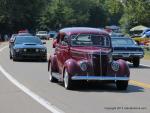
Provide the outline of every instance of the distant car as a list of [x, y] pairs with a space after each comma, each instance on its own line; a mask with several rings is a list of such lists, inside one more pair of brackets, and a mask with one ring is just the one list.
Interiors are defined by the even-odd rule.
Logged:
[[150, 28], [148, 28], [144, 30], [141, 34], [141, 36], [147, 34], [145, 33], [150, 32]]
[[125, 35], [123, 33], [117, 32], [119, 33], [113, 32], [109, 34], [111, 35], [109, 36], [114, 37], [123, 37]]
[[18, 60], [27, 59], [37, 59], [45, 61], [47, 61], [47, 50], [45, 46], [44, 46], [42, 42], [38, 37], [32, 36], [17, 36], [15, 39], [15, 40], [10, 48], [10, 59], [13, 59], [14, 61]]
[[49, 40], [48, 32], [46, 31], [38, 31], [36, 35], [37, 36], [41, 39], [44, 39]]
[[144, 57], [144, 52], [142, 48], [135, 43], [135, 41], [130, 38], [124, 37], [114, 37], [110, 40], [112, 40], [113, 52], [113, 59], [115, 60], [122, 59], [127, 61], [132, 62], [134, 67], [138, 67], [140, 63], [140, 59]]
[[32, 34], [28, 33], [19, 32], [18, 34], [12, 34], [12, 35], [9, 41], [9, 49], [14, 42], [16, 37], [19, 36], [34, 36]]
[[21, 36], [34, 36], [32, 34], [28, 33], [19, 33], [16, 35]]
[[76, 83], [83, 81], [89, 82], [90, 81], [97, 81], [114, 82], [119, 90], [124, 90], [127, 88], [129, 79], [130, 73], [127, 63], [123, 60], [119, 60], [115, 61], [112, 60], [112, 50], [111, 39], [109, 35], [105, 31], [98, 29], [94, 28], [80, 27], [75, 27], [71, 28], [65, 28], [60, 30], [58, 34], [56, 39], [57, 41], [56, 45], [55, 52], [49, 59], [48, 64], [49, 80], [52, 82], [60, 81], [64, 83], [64, 87], [67, 89], [72, 89]]
[[48, 34], [49, 38], [52, 39], [54, 38], [55, 40], [57, 33], [56, 31], [50, 31]]
[[146, 45], [150, 40], [150, 38], [144, 35], [143, 36], [139, 35], [134, 35], [130, 37], [132, 38], [132, 39], [136, 41], [138, 45]]

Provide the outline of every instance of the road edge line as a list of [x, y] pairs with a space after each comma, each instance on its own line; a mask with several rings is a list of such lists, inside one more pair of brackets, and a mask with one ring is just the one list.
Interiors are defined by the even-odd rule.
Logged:
[[[65, 112], [57, 108], [57, 107], [50, 103], [46, 100], [41, 97], [33, 92], [18, 81], [14, 78], [0, 65], [0, 70], [8, 80], [12, 83], [22, 91], [29, 96], [34, 100], [40, 104], [48, 110], [53, 113], [65, 113]], [[9, 46], [5, 46], [2, 48], [0, 48], [0, 52], [1, 52], [7, 47]]]

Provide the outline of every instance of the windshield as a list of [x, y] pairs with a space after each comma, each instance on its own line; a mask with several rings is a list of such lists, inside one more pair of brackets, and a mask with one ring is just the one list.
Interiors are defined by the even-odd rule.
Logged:
[[106, 47], [110, 47], [110, 41], [108, 36], [102, 35], [88, 34], [81, 34], [77, 35], [72, 35], [71, 38], [71, 45], [74, 46], [97, 46]]
[[17, 38], [16, 36], [15, 44], [29, 43], [31, 43], [42, 44], [41, 40], [37, 37], [25, 36], [18, 36]]
[[126, 38], [112, 38], [112, 45], [115, 46], [124, 45], [122, 46], [127, 45], [135, 45], [135, 44], [132, 39]]

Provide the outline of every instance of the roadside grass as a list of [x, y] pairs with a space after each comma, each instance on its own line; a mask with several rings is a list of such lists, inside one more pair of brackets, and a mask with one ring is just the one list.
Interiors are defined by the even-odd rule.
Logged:
[[144, 59], [149, 60], [150, 60], [150, 48], [148, 49], [145, 48], [144, 51], [145, 52]]

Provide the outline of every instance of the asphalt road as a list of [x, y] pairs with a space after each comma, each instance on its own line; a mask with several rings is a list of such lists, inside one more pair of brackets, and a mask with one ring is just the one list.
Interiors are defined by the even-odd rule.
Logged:
[[[50, 83], [48, 79], [47, 62], [33, 62], [29, 61], [19, 62], [14, 62], [9, 59], [9, 51], [8, 47], [4, 47], [8, 44], [7, 43], [3, 44], [0, 44], [0, 113], [64, 113], [117, 113], [115, 112], [122, 113], [150, 113], [150, 61], [142, 60], [141, 63], [142, 64], [139, 68], [135, 68], [129, 63], [131, 74], [131, 80], [129, 85], [127, 91], [118, 91], [115, 86], [111, 84], [107, 85], [101, 84], [95, 84], [97, 85], [89, 84], [80, 88], [80, 87], [75, 90], [69, 91], [71, 90], [65, 90], [61, 83]], [[47, 41], [48, 53], [52, 53], [54, 51], [52, 48], [51, 41]]]

